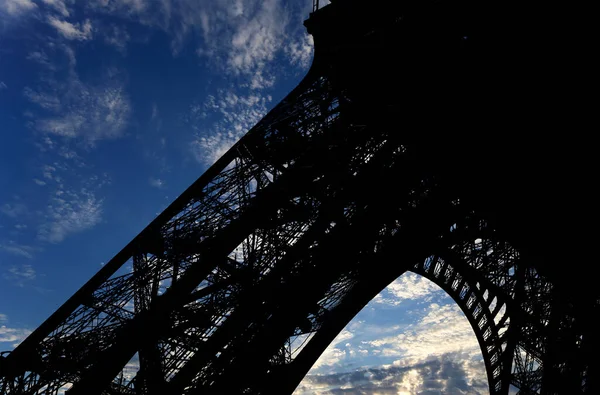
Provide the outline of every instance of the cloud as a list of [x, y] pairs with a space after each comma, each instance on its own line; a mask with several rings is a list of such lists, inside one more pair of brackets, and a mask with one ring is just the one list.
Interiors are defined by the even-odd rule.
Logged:
[[151, 116], [151, 120], [153, 120], [157, 118], [158, 116], [158, 108], [156, 104], [157, 103], [153, 103]]
[[113, 139], [121, 137], [128, 123], [131, 112], [131, 107], [129, 98], [122, 83], [113, 71], [107, 78], [103, 84], [93, 85], [83, 83], [77, 75], [71, 74], [70, 78], [56, 89], [49, 89], [45, 91], [35, 91], [27, 86], [24, 90], [25, 96], [33, 103], [52, 114], [53, 115], [39, 117], [34, 123], [35, 128], [42, 132], [63, 137], [67, 139], [78, 139], [91, 146], [100, 140]]
[[42, 108], [48, 110], [58, 111], [61, 106], [60, 98], [55, 95], [50, 93], [39, 92], [32, 89], [28, 87], [25, 87], [23, 93], [27, 99], [31, 102], [36, 104]]
[[314, 41], [312, 35], [305, 34], [301, 40], [290, 42], [285, 49], [285, 50], [289, 57], [291, 63], [301, 66], [303, 69], [307, 69], [310, 65], [310, 61], [312, 60], [314, 49]]
[[48, 5], [54, 9], [56, 11], [65, 17], [67, 17], [70, 15], [64, 0], [42, 0], [42, 2]]
[[486, 377], [476, 373], [482, 371], [483, 361], [464, 360], [461, 355], [446, 355], [440, 359], [430, 360], [409, 366], [387, 366], [323, 375], [307, 375], [294, 393], [295, 395], [322, 394], [354, 394], [358, 395], [395, 394], [484, 394], [488, 392]]
[[266, 62], [270, 61], [274, 58], [275, 54], [284, 44], [285, 30], [290, 17], [284, 11], [281, 3], [276, 0], [268, 0], [255, 3], [247, 2], [243, 5], [251, 8], [248, 13], [238, 12], [232, 19], [234, 30], [227, 60], [227, 64], [235, 71], [245, 73], [259, 72], [263, 70]]
[[0, 91], [8, 88], [6, 84], [2, 81], [0, 81]]
[[[271, 100], [271, 96], [264, 96], [252, 91], [246, 95], [239, 95], [231, 91], [221, 90], [217, 92], [217, 97], [210, 95], [202, 106], [193, 106], [190, 110], [190, 117], [189, 122], [196, 133], [196, 138], [191, 144], [191, 150], [198, 162], [206, 164], [212, 164], [221, 156], [265, 115], [267, 111], [267, 105]], [[213, 123], [208, 123], [209, 127], [203, 128], [209, 119], [216, 119]]]
[[16, 286], [22, 287], [28, 282], [33, 281], [36, 277], [36, 272], [31, 265], [27, 264], [17, 266], [11, 266], [4, 275], [4, 278], [8, 280], [13, 282]]
[[21, 203], [17, 203], [11, 204], [7, 203], [1, 206], [0, 207], [0, 213], [12, 218], [16, 218], [27, 214], [27, 209], [25, 205]]
[[407, 300], [420, 300], [427, 303], [436, 294], [442, 294], [443, 292], [437, 285], [423, 277], [413, 273], [406, 273], [393, 282], [383, 291], [373, 299], [373, 303], [396, 306]]
[[98, 224], [102, 219], [102, 200], [97, 199], [93, 193], [87, 190], [83, 189], [79, 191], [67, 190], [59, 190], [56, 196], [52, 197], [48, 205], [47, 211], [45, 215], [45, 222], [39, 227], [38, 236], [40, 240], [52, 243], [58, 243], [65, 239], [68, 235], [81, 232], [91, 228]]
[[69, 40], [77, 40], [81, 41], [88, 40], [92, 38], [92, 26], [90, 20], [85, 20], [82, 24], [78, 23], [73, 24], [69, 22], [60, 20], [53, 16], [48, 16], [48, 23], [56, 29], [58, 33], [64, 37]]
[[318, 359], [313, 366], [312, 369], [321, 369], [325, 367], [331, 367], [339, 364], [347, 355], [348, 351], [338, 346], [346, 343], [346, 342], [354, 337], [354, 335], [351, 331], [347, 330], [343, 330], [334, 340]]
[[26, 58], [28, 60], [30, 60], [35, 62], [51, 70], [55, 70], [55, 69], [54, 65], [50, 62], [48, 55], [42, 50], [38, 51], [33, 51], [28, 54]]
[[[12, 241], [7, 244], [0, 244], [0, 249], [11, 254], [31, 259], [33, 258], [33, 254], [35, 250], [33, 247], [18, 244]], [[27, 226], [21, 225], [15, 225], [20, 229]]]
[[104, 39], [105, 43], [112, 46], [118, 50], [122, 55], [126, 54], [127, 44], [130, 40], [130, 36], [125, 28], [122, 28], [116, 25], [112, 25], [106, 29]]
[[0, 10], [4, 10], [7, 13], [12, 16], [16, 16], [20, 15], [37, 8], [36, 4], [30, 0], [0, 0]]
[[441, 305], [433, 303], [426, 310], [426, 314], [417, 323], [410, 325], [400, 333], [375, 340], [364, 342], [383, 356], [399, 358], [398, 363], [415, 362], [422, 361], [433, 356], [439, 356], [451, 353], [466, 353], [477, 357], [481, 354], [479, 346], [474, 333], [468, 321], [457, 304]]
[[12, 346], [15, 347], [26, 337], [32, 332], [31, 330], [22, 328], [11, 328], [3, 324], [5, 324], [8, 323], [8, 317], [4, 314], [0, 314], [0, 324], [2, 324], [0, 327], [0, 343], [7, 342], [13, 342]]
[[308, 44], [310, 39], [306, 35], [299, 16], [303, 19], [309, 15], [310, 1], [300, 5], [294, 3], [284, 5], [282, 0], [243, 0], [204, 2], [200, 8], [195, 0], [164, 0], [152, 2], [145, 2], [134, 0], [96, 0], [85, 3], [96, 12], [106, 13], [135, 21], [141, 24], [162, 30], [171, 36], [171, 51], [176, 57], [189, 42], [197, 44], [197, 54], [223, 73], [227, 73], [243, 77], [251, 82], [247, 85], [255, 89], [264, 89], [272, 86], [274, 82], [273, 67], [280, 67], [283, 71], [287, 65], [273, 61], [279, 53], [291, 56], [291, 63], [295, 65], [306, 65], [309, 48]]
[[163, 187], [164, 187], [164, 181], [160, 179], [158, 179], [150, 178], [149, 182], [152, 187], [159, 188], [159, 189]]
[[[314, 394], [428, 394], [451, 393], [472, 394], [487, 393], [487, 380], [485, 368], [477, 339], [468, 321], [458, 306], [436, 285], [413, 273], [406, 273], [391, 284], [367, 305], [354, 320], [350, 322], [314, 365], [297, 390], [295, 395]], [[390, 315], [399, 315], [390, 323]], [[404, 303], [409, 301], [421, 301], [421, 303]], [[441, 303], [429, 303], [432, 299]]]

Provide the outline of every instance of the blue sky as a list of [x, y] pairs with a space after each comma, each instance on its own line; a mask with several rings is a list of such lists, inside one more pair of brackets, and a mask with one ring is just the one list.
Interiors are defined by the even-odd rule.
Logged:
[[[312, 62], [313, 43], [302, 24], [311, 11], [312, 1], [252, 0], [214, 1], [178, 0], [87, 0], [0, 0], [0, 350], [9, 350], [59, 306], [175, 198], [302, 79]], [[466, 381], [455, 385], [457, 391], [481, 391], [482, 364], [478, 365], [476, 343], [473, 333], [453, 335], [448, 328], [464, 329], [467, 321], [441, 290], [414, 276], [404, 276], [370, 303], [339, 336], [300, 386], [297, 393], [386, 393], [377, 373], [397, 382], [398, 394], [428, 389], [427, 379], [420, 384], [415, 377], [464, 375]], [[340, 373], [362, 372], [371, 379], [353, 380]], [[338, 392], [350, 385], [363, 392]], [[435, 346], [443, 340], [450, 347]]]

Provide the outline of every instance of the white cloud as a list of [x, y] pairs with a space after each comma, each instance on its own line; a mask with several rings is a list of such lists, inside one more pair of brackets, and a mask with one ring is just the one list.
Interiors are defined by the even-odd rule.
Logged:
[[36, 178], [34, 178], [33, 181], [38, 185], [42, 186], [46, 185], [46, 182], [43, 181]]
[[143, 13], [149, 6], [150, 2], [146, 2], [143, 0], [97, 0], [95, 1], [90, 1], [89, 5], [99, 10], [112, 13], [116, 13], [124, 15], [138, 15]]
[[67, 17], [70, 15], [64, 0], [43, 0], [41, 1], [53, 8], [59, 13], [65, 17]]
[[424, 302], [430, 301], [431, 297], [436, 293], [444, 293], [437, 285], [423, 277], [416, 274], [408, 272], [397, 279], [393, 282], [383, 291], [374, 298], [373, 301], [375, 303], [395, 306], [407, 300], [421, 300]]
[[[456, 304], [446, 305], [431, 304], [426, 310], [423, 316], [413, 324], [406, 325], [384, 326], [367, 324], [363, 321], [350, 323], [350, 336], [345, 329], [327, 349], [295, 391], [295, 395], [348, 393], [349, 394], [393, 394], [436, 393], [485, 394], [488, 388], [485, 368], [477, 340], [468, 322]], [[361, 340], [366, 335], [377, 338], [374, 340]], [[381, 364], [383, 360], [394, 361], [390, 364]], [[373, 355], [383, 357], [375, 360]], [[373, 328], [377, 328], [376, 333], [371, 333]], [[356, 342], [360, 340], [360, 346], [356, 347]]]
[[122, 54], [126, 54], [127, 45], [130, 40], [130, 36], [125, 28], [120, 27], [116, 25], [112, 25], [106, 30], [104, 40], [104, 42], [114, 47]]
[[[12, 241], [7, 243], [0, 244], [0, 250], [2, 250], [17, 256], [21, 256], [29, 259], [33, 259], [33, 254], [35, 250], [34, 248], [29, 246], [18, 244]], [[22, 229], [27, 226], [19, 224], [15, 226], [19, 228], [17, 229]]]
[[[196, 139], [191, 144], [192, 153], [199, 162], [206, 164], [212, 164], [221, 156], [265, 115], [267, 111], [267, 105], [271, 100], [271, 96], [265, 96], [255, 93], [250, 93], [244, 97], [229, 91], [219, 90], [216, 96], [209, 96], [203, 106], [195, 106], [191, 108], [189, 121], [196, 134]], [[219, 120], [205, 129], [197, 125], [205, 125], [205, 120], [211, 116]]]
[[127, 125], [131, 111], [130, 101], [121, 82], [115, 77], [107, 79], [104, 85], [93, 86], [85, 84], [75, 75], [71, 75], [70, 79], [57, 91], [37, 92], [29, 88], [25, 88], [24, 94], [30, 101], [51, 112], [55, 116], [43, 117], [34, 122], [34, 126], [40, 131], [70, 139], [76, 138], [89, 145], [94, 145], [96, 141], [121, 137]]
[[55, 68], [50, 61], [49, 58], [45, 52], [45, 51], [41, 50], [39, 51], [33, 51], [28, 54], [26, 58], [28, 60], [30, 60], [42, 65], [51, 70], [55, 70]]
[[36, 91], [28, 87], [25, 87], [23, 92], [26, 98], [31, 102], [36, 104], [42, 108], [48, 110], [58, 111], [60, 109], [61, 105], [60, 99], [56, 95], [47, 93], [41, 92]]
[[12, 328], [8, 327], [4, 324], [8, 323], [8, 317], [4, 314], [0, 314], [0, 323], [4, 325], [0, 325], [0, 343], [5, 342], [11, 342], [13, 347], [16, 347], [23, 339], [29, 335], [32, 331], [27, 329], [21, 328]]
[[309, 15], [310, 1], [300, 5], [295, 3], [284, 5], [282, 0], [243, 0], [204, 2], [200, 8], [196, 0], [164, 0], [152, 2], [143, 2], [139, 0], [96, 0], [85, 3], [96, 12], [107, 13], [136, 21], [142, 24], [163, 30], [172, 37], [171, 48], [174, 55], [178, 55], [193, 36], [199, 44], [197, 50], [198, 55], [207, 60], [220, 71], [242, 76], [251, 82], [247, 85], [255, 89], [261, 89], [272, 86], [274, 78], [273, 67], [286, 67], [285, 63], [277, 64], [273, 62], [278, 53], [289, 55], [291, 64], [306, 65], [310, 45], [301, 22]]
[[73, 24], [69, 22], [61, 20], [53, 16], [48, 16], [48, 23], [52, 26], [64, 37], [69, 40], [78, 40], [82, 41], [91, 39], [92, 35], [92, 25], [89, 19], [84, 21], [82, 24], [78, 23]]
[[342, 347], [337, 346], [344, 343], [354, 337], [353, 333], [345, 329], [341, 332], [327, 348], [315, 363], [312, 368], [313, 370], [337, 366], [348, 354], [348, 352], [343, 345]]
[[37, 8], [36, 4], [30, 0], [0, 0], [0, 10], [4, 10], [6, 12], [10, 15], [15, 16], [19, 15]]
[[14, 347], [27, 337], [32, 331], [27, 329], [17, 328], [9, 328], [4, 325], [0, 326], [0, 342], [12, 342]]
[[15, 203], [11, 204], [7, 203], [1, 206], [0, 207], [0, 213], [12, 218], [16, 218], [24, 215], [28, 212], [26, 207], [24, 204], [20, 203]]
[[[326, 350], [297, 389], [295, 395], [344, 393], [353, 394], [401, 394], [424, 393], [435, 390], [445, 393], [480, 394], [487, 393], [487, 378], [477, 339], [467, 319], [457, 305], [436, 285], [413, 273], [407, 273], [392, 283], [364, 308]], [[450, 304], [435, 303], [423, 304], [401, 304], [402, 301], [416, 300], [427, 301], [432, 299], [446, 301]], [[399, 315], [399, 319], [389, 322], [390, 314]], [[374, 316], [383, 318], [384, 324]], [[385, 295], [385, 305], [381, 304]]]
[[45, 241], [52, 243], [57, 243], [62, 241], [70, 234], [78, 233], [91, 228], [98, 224], [102, 219], [102, 200], [98, 200], [92, 192], [83, 189], [79, 191], [65, 190], [59, 190], [56, 196], [52, 197], [49, 203], [45, 217], [46, 222], [39, 228], [38, 235], [39, 239]]
[[314, 48], [314, 41], [312, 35], [305, 34], [301, 40], [295, 41], [290, 42], [285, 49], [289, 57], [292, 64], [296, 64], [300, 66], [305, 69], [309, 67], [313, 56]]
[[33, 281], [36, 277], [36, 272], [31, 265], [27, 264], [17, 266], [11, 266], [4, 274], [4, 278], [12, 282], [17, 286], [22, 287], [28, 282]]
[[441, 305], [433, 303], [427, 308], [425, 316], [420, 321], [405, 328], [399, 334], [365, 342], [367, 344], [385, 356], [399, 358], [395, 363], [399, 365], [419, 363], [430, 357], [453, 353], [465, 353], [475, 356], [480, 355], [480, 349], [474, 333], [468, 321], [457, 304]]
[[251, 8], [249, 13], [238, 13], [231, 21], [235, 29], [228, 52], [227, 64], [235, 71], [245, 73], [262, 72], [266, 63], [273, 59], [276, 52], [283, 48], [286, 26], [290, 17], [285, 13], [281, 3], [276, 0], [267, 0], [256, 3], [248, 2], [243, 6]]
[[8, 88], [6, 84], [2, 81], [0, 81], [0, 91]]
[[153, 120], [157, 118], [158, 116], [158, 108], [156, 104], [157, 103], [153, 103], [151, 116], [151, 120]]
[[164, 185], [164, 181], [160, 179], [150, 178], [149, 182], [152, 187], [158, 188], [162, 188]]

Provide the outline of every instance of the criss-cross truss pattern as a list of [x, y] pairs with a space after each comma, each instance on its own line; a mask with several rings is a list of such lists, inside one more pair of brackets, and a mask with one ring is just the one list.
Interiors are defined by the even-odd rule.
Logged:
[[[326, 347], [362, 307], [400, 274], [410, 270], [435, 282], [455, 300], [470, 321], [480, 345], [492, 394], [508, 394], [512, 387], [524, 394], [590, 392], [592, 372], [587, 344], [593, 341], [576, 305], [562, 299], [563, 291], [540, 273], [519, 250], [487, 224], [485, 215], [461, 200], [461, 192], [447, 184], [427, 144], [402, 144], [395, 125], [399, 104], [388, 95], [364, 97], [369, 83], [355, 83], [341, 55], [355, 47], [337, 45], [339, 30], [326, 31], [328, 19], [342, 3], [337, 2], [318, 9], [313, 29], [322, 21], [315, 62], [303, 81], [187, 190], [12, 352], [0, 358], [0, 391], [4, 394], [150, 394], [290, 394]], [[351, 25], [356, 47], [363, 49], [385, 41], [385, 34], [402, 35], [404, 19], [385, 14], [386, 23], [376, 35], [373, 25], [361, 30]]]

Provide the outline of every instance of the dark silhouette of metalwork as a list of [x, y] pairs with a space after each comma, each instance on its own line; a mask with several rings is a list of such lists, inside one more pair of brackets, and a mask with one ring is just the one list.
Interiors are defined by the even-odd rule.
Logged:
[[[305, 24], [315, 39], [315, 62], [302, 82], [187, 190], [23, 342], [0, 360], [0, 388], [4, 394], [53, 394], [68, 388], [68, 394], [290, 394], [330, 342], [364, 305], [400, 274], [410, 270], [432, 280], [453, 298], [468, 318], [480, 345], [492, 394], [508, 394], [512, 387], [522, 394], [562, 394], [599, 393], [598, 338], [594, 321], [600, 310], [594, 243], [585, 222], [593, 223], [588, 151], [540, 139], [531, 142], [507, 137], [510, 130], [565, 130], [574, 125], [566, 88], [557, 76], [559, 64], [548, 59], [567, 50], [549, 29], [542, 38], [538, 30], [550, 23], [542, 9], [515, 9], [472, 1], [370, 3], [346, 0], [315, 8]], [[441, 139], [462, 129], [471, 132], [468, 140], [403, 144], [417, 132]]]

